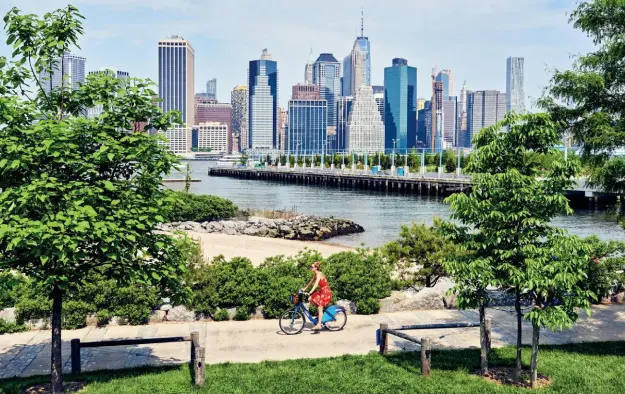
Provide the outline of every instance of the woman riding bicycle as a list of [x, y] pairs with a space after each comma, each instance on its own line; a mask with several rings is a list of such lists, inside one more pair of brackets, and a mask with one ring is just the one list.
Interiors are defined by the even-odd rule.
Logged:
[[[305, 291], [312, 285], [311, 294], [309, 298], [310, 303], [318, 307], [318, 323], [313, 329], [314, 331], [318, 331], [322, 329], [321, 323], [323, 315], [323, 308], [330, 303], [332, 298], [332, 293], [326, 278], [324, 274], [320, 270], [320, 262], [318, 260], [312, 264], [311, 269], [315, 275], [308, 284], [302, 289]], [[320, 288], [316, 290], [318, 286]]]

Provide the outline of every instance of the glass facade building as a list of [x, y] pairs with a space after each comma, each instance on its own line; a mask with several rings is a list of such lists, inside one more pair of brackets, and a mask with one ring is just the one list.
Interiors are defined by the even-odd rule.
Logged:
[[384, 112], [385, 140], [384, 145], [386, 150], [390, 150], [394, 148], [397, 150], [405, 150], [417, 146], [417, 69], [407, 65], [406, 59], [393, 59], [393, 66], [385, 68], [384, 73], [384, 86], [385, 90], [384, 101]]
[[524, 90], [524, 57], [509, 57], [507, 60], [506, 85], [506, 93], [507, 97], [506, 108], [506, 112], [514, 111], [518, 113], [525, 113]]
[[265, 150], [278, 148], [278, 125], [279, 121], [278, 96], [278, 73], [277, 62], [272, 60], [265, 50], [260, 60], [254, 60], [249, 62], [248, 82], [249, 90], [249, 111], [248, 122], [249, 130], [248, 135], [250, 148]]
[[326, 100], [328, 109], [328, 127], [336, 127], [337, 122], [336, 109], [336, 103], [341, 92], [340, 79], [341, 75], [340, 64], [332, 54], [326, 53], [322, 53], [318, 58], [313, 65], [313, 84], [318, 86], [321, 99]]
[[208, 80], [206, 84], [206, 90], [207, 98], [215, 100], [217, 100], [217, 79], [215, 78], [211, 78], [213, 79]]
[[348, 123], [352, 108], [354, 99], [353, 96], [341, 96], [337, 102], [337, 125], [336, 138], [332, 140], [331, 150], [336, 151], [345, 151], [347, 148], [347, 138], [348, 140], [347, 131]]
[[452, 70], [446, 69], [439, 72], [436, 76], [435, 81], [442, 83], [443, 91], [443, 100], [449, 100], [450, 97], [454, 95], [454, 84]]
[[43, 71], [40, 75], [40, 79], [44, 90], [48, 95], [51, 90], [58, 89], [62, 85], [73, 90], [77, 90], [80, 84], [85, 82], [86, 73], [85, 68], [86, 58], [76, 56], [69, 53], [65, 53], [62, 58], [58, 58], [52, 69], [53, 69], [52, 75]]
[[469, 148], [472, 147], [472, 138], [483, 128], [491, 126], [503, 120], [506, 112], [506, 94], [495, 90], [488, 90], [484, 91], [467, 91], [467, 125], [466, 136], [467, 140], [465, 146]]
[[288, 117], [288, 134], [287, 139], [288, 147], [288, 151], [293, 154], [320, 154], [327, 151], [327, 122], [328, 104], [326, 100], [289, 100]]
[[245, 85], [239, 85], [234, 88], [231, 94], [232, 116], [232, 131], [238, 138], [238, 150], [242, 151], [243, 150], [248, 149], [249, 145], [248, 126], [248, 106], [249, 100], [248, 87]]

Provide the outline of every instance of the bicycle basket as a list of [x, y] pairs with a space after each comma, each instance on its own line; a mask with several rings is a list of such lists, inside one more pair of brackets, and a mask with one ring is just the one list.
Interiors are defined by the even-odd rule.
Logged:
[[299, 304], [299, 298], [298, 294], [292, 294], [290, 297], [290, 299], [291, 303], [295, 305]]

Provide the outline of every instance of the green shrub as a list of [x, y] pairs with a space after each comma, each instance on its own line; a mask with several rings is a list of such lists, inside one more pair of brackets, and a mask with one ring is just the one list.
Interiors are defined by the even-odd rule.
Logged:
[[65, 301], [63, 307], [62, 326], [63, 329], [78, 329], [86, 326], [86, 319], [88, 315], [95, 312], [95, 307], [93, 304], [89, 304], [83, 301], [73, 300]]
[[5, 308], [14, 307], [18, 300], [22, 288], [27, 282], [26, 278], [21, 275], [3, 271], [4, 272], [0, 272], [0, 310]]
[[259, 267], [261, 275], [262, 285], [262, 293], [260, 297], [260, 302], [263, 306], [263, 312], [266, 318], [278, 318], [287, 309], [294, 306], [290, 303], [289, 297], [299, 289], [305, 286], [312, 276], [310, 269], [310, 265], [315, 261], [323, 259], [316, 251], [304, 251], [293, 257], [287, 258], [280, 256], [269, 258]]
[[213, 320], [217, 322], [221, 321], [225, 321], [229, 320], [229, 314], [227, 310], [223, 309], [218, 309], [214, 315]]
[[590, 291], [597, 296], [593, 302], [600, 302], [603, 297], [609, 297], [613, 291], [620, 291], [625, 284], [624, 279], [624, 275], [617, 272], [623, 270], [625, 265], [622, 254], [625, 253], [625, 243], [616, 241], [604, 242], [594, 235], [584, 240], [589, 250], [589, 258], [587, 268], [587, 279], [584, 283], [583, 288]]
[[377, 309], [371, 307], [371, 298], [376, 300], [390, 296], [392, 288], [391, 273], [391, 268], [377, 251], [371, 252], [365, 248], [354, 252], [343, 252], [330, 256], [321, 268], [327, 277], [332, 290], [334, 300], [346, 299], [362, 305], [362, 309], [358, 309], [359, 314], [375, 313]]
[[27, 327], [21, 324], [17, 324], [8, 322], [2, 319], [0, 319], [0, 335], [16, 333], [26, 331], [29, 329]]
[[157, 289], [150, 287], [137, 285], [133, 286], [120, 288], [116, 293], [112, 304], [113, 308], [113, 315], [119, 317], [125, 323], [133, 325], [142, 325], [148, 323], [153, 309], [158, 305], [160, 298]]
[[378, 312], [380, 308], [380, 301], [376, 298], [368, 298], [356, 301], [355, 303], [356, 309], [357, 314], [365, 315], [374, 314]]
[[42, 286], [38, 286], [30, 281], [23, 287], [23, 291], [15, 307], [16, 320], [18, 324], [24, 324], [30, 320], [45, 319], [50, 320], [52, 308], [52, 301], [48, 298], [46, 293]]
[[246, 307], [237, 307], [235, 313], [234, 320], [239, 321], [245, 321], [250, 319], [250, 310]]
[[175, 201], [171, 210], [168, 215], [169, 222], [190, 221], [199, 222], [221, 220], [235, 217], [237, 208], [231, 201], [220, 197], [208, 195], [199, 195], [183, 192], [171, 192], [171, 196]]

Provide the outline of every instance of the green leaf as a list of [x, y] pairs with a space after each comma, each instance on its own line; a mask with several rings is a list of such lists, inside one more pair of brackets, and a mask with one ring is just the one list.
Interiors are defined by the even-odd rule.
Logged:
[[105, 181], [104, 183], [105, 189], [109, 190], [110, 191], [114, 191], [117, 189], [111, 181]]

